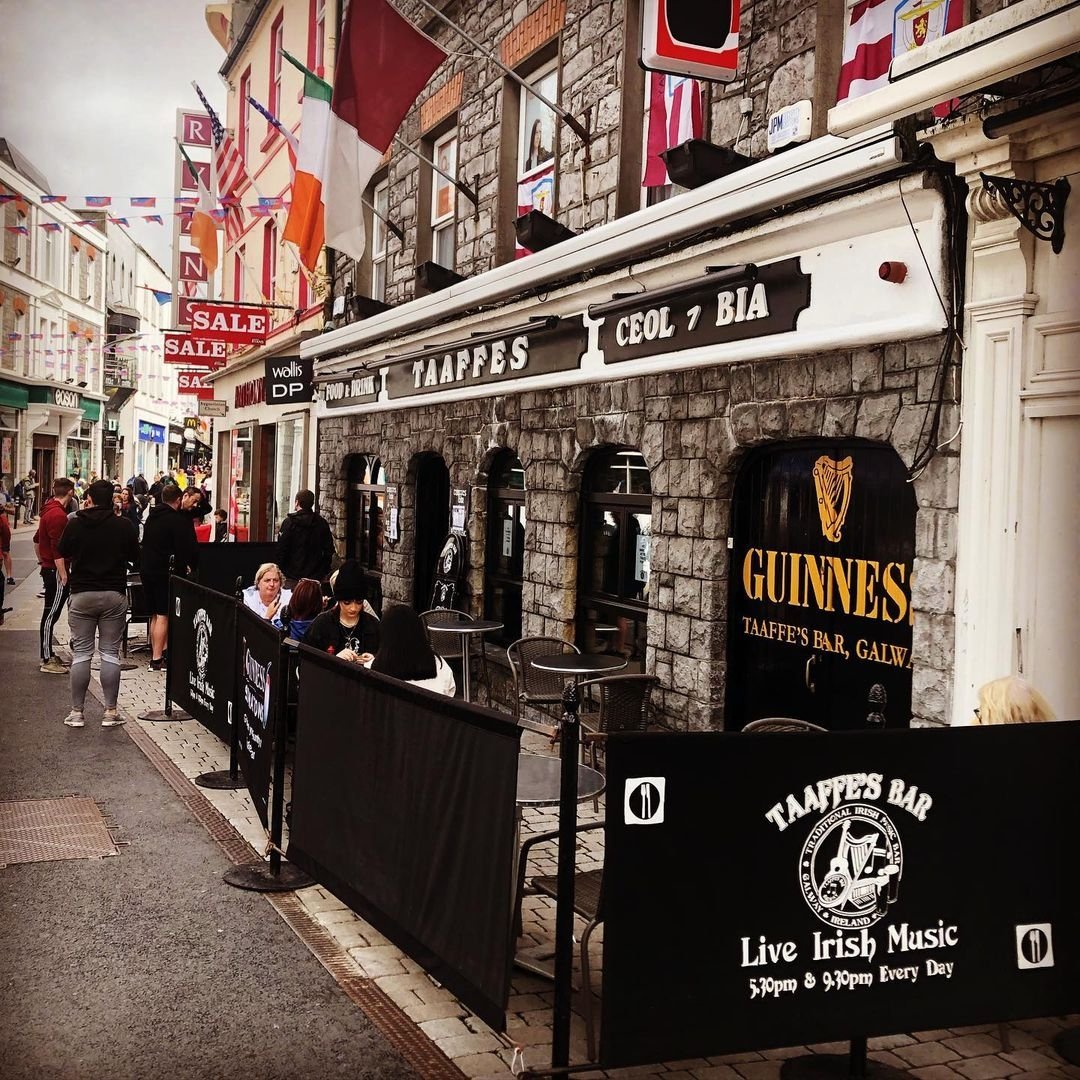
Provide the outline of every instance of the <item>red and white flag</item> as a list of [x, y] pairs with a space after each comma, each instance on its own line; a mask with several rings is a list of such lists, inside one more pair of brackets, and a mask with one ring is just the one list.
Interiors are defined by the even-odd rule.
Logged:
[[[532, 172], [518, 181], [517, 216], [520, 217], [535, 209], [550, 216], [554, 218], [554, 160], [545, 166]], [[532, 254], [531, 250], [515, 243], [515, 258], [519, 258]]]
[[646, 159], [642, 187], [664, 186], [671, 183], [661, 153], [690, 139], [703, 137], [703, 120], [701, 84], [692, 78], [655, 72], [649, 72], [649, 111], [646, 138]]
[[[857, 97], [888, 85], [890, 66], [893, 59], [957, 29], [964, 24], [963, 0], [861, 0], [851, 8], [846, 29], [837, 95], [838, 102]], [[941, 115], [942, 106], [937, 106], [934, 114]]]
[[384, 0], [352, 0], [345, 18], [330, 109], [323, 185], [325, 244], [359, 260], [366, 245], [361, 198], [404, 117], [436, 69], [448, 54]]

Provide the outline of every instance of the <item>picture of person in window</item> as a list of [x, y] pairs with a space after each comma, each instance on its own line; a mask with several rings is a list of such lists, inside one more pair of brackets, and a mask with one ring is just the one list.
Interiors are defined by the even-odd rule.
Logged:
[[525, 165], [525, 171], [530, 171], [551, 160], [553, 156], [552, 148], [543, 146], [544, 125], [541, 119], [537, 118], [533, 122], [530, 130], [528, 146], [528, 153]]

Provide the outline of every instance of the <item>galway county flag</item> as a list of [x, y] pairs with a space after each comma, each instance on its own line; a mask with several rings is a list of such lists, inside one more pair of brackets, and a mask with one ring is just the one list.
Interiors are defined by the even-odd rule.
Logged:
[[[554, 163], [553, 161], [518, 181], [517, 216], [521, 217], [534, 209], [553, 217], [554, 197]], [[529, 250], [519, 244], [515, 244], [515, 258], [521, 258], [533, 253]]]
[[156, 197], [131, 197], [129, 201], [131, 207], [142, 207], [151, 208], [156, 207]]
[[661, 153], [690, 139], [703, 137], [703, 121], [701, 85], [697, 80], [682, 76], [651, 72], [649, 76], [650, 95], [646, 142], [646, 161], [642, 187], [661, 187], [671, 183]]
[[65, 203], [68, 197], [65, 195], [42, 195], [41, 200], [43, 204], [50, 203]]
[[148, 222], [163, 225], [163, 220], [162, 215], [152, 214], [150, 215], [143, 215], [143, 219]]
[[[326, 156], [322, 178], [326, 244], [359, 260], [366, 246], [361, 196], [411, 105], [448, 54], [384, 0], [351, 0], [343, 29], [330, 113]], [[298, 162], [297, 183], [301, 176]]]
[[[314, 269], [324, 243], [324, 203], [323, 182], [330, 124], [332, 90], [329, 85], [300, 64], [286, 52], [284, 56], [304, 73], [304, 82], [300, 143], [297, 155], [291, 197], [291, 206], [281, 238], [296, 245], [302, 263], [309, 270]], [[270, 209], [268, 204], [260, 197], [260, 208]]]
[[937, 39], [963, 25], [964, 16], [962, 0], [866, 0], [861, 0], [852, 7], [845, 35], [837, 96], [837, 101], [858, 97], [888, 84], [890, 66], [893, 58]]
[[112, 200], [110, 196], [93, 196], [87, 195], [84, 200], [86, 207], [107, 207], [111, 206]]

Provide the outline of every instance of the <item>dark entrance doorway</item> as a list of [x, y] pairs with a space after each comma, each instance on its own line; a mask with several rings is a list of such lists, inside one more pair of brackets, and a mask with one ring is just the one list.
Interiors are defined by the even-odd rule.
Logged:
[[434, 453], [426, 453], [417, 458], [414, 509], [415, 548], [413, 605], [418, 612], [431, 608], [432, 593], [438, 557], [449, 530], [450, 477], [448, 469], [442, 457]]
[[773, 716], [796, 717], [834, 730], [865, 726], [870, 690], [880, 684], [888, 698], [884, 711], [888, 727], [908, 726], [911, 710], [911, 645], [910, 579], [915, 546], [916, 500], [904, 466], [891, 446], [853, 439], [776, 444], [751, 452], [739, 473], [733, 507], [733, 544], [730, 570], [726, 729], [738, 730], [754, 719]]
[[51, 483], [56, 478], [55, 461], [58, 443], [57, 436], [34, 434], [32, 446], [32, 464], [40, 487], [36, 496], [35, 514], [39, 513], [40, 508], [51, 495]]

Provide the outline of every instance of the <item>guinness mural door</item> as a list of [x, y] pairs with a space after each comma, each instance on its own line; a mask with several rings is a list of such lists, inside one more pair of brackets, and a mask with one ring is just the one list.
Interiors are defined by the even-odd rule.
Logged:
[[776, 444], [752, 452], [737, 478], [733, 510], [733, 545], [730, 572], [726, 729], [737, 730], [756, 718], [780, 716], [804, 719], [832, 730], [865, 726], [871, 688], [879, 683], [888, 697], [884, 712], [888, 727], [907, 726], [910, 720], [912, 623], [910, 587], [915, 541], [916, 500], [903, 464], [891, 446], [852, 439]]

